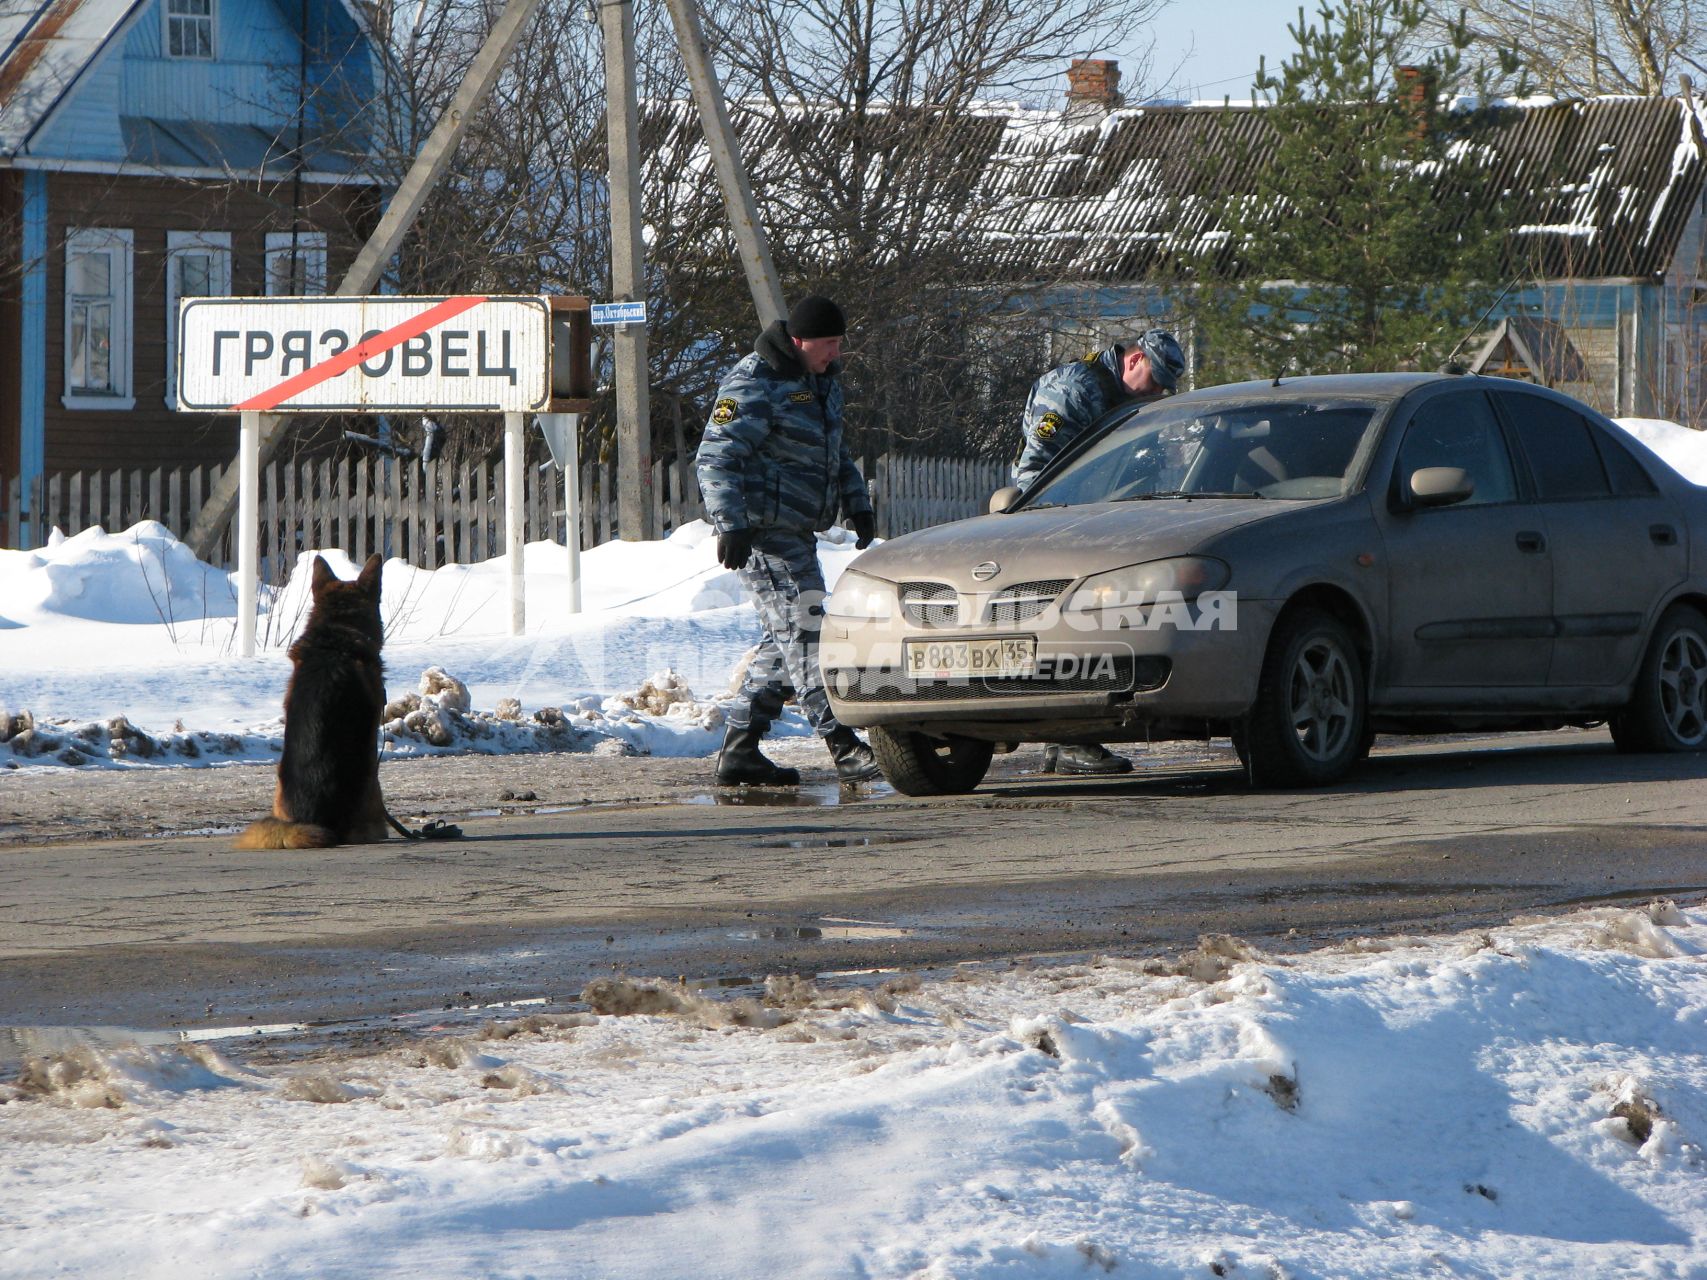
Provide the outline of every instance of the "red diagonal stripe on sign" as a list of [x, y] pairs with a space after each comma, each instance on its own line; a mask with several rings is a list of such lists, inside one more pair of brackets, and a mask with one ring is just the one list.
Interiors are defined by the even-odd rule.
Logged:
[[485, 302], [488, 296], [462, 296], [448, 299], [391, 328], [362, 341], [290, 378], [274, 387], [234, 406], [236, 411], [266, 411], [298, 394], [355, 366], [389, 350], [430, 329]]

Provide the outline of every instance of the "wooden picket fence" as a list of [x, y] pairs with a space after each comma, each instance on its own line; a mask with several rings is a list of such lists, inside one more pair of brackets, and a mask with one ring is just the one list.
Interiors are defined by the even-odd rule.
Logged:
[[[503, 552], [505, 493], [502, 463], [457, 465], [346, 457], [273, 462], [260, 471], [261, 580], [281, 582], [302, 549], [338, 547], [358, 561], [375, 551], [427, 568], [486, 560]], [[40, 547], [55, 528], [68, 537], [94, 526], [116, 533], [145, 520], [155, 520], [183, 538], [222, 472], [216, 466], [168, 469], [52, 473], [32, 481], [27, 495], [16, 477], [3, 486], [5, 547]], [[1008, 480], [1005, 464], [984, 461], [885, 454], [864, 464], [883, 537], [984, 512], [989, 494]], [[653, 535], [662, 536], [704, 514], [690, 462], [659, 461], [652, 470]], [[546, 464], [524, 469], [524, 541], [563, 541], [566, 500], [562, 475]], [[592, 547], [620, 536], [613, 464], [588, 462], [580, 474], [581, 546]], [[213, 561], [233, 569], [236, 558], [229, 524]]]

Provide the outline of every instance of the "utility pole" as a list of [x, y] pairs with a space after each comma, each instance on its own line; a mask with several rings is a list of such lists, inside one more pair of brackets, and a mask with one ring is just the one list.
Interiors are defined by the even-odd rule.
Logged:
[[[509, 0], [446, 109], [416, 157], [380, 221], [335, 291], [339, 297], [370, 294], [451, 158], [466, 126], [482, 105], [540, 0]], [[211, 556], [218, 535], [237, 507], [240, 466], [232, 465], [216, 483], [185, 540], [194, 555], [205, 560]], [[266, 466], [278, 449], [280, 415], [258, 415], [259, 453], [257, 466]]]
[[666, 0], [699, 114], [703, 132], [708, 143], [761, 327], [785, 317], [786, 308], [764, 228], [759, 220], [749, 178], [741, 159], [722, 90], [712, 66], [701, 22], [693, 0]]
[[[607, 144], [611, 226], [612, 301], [645, 301], [644, 256], [641, 222], [634, 13], [632, 0], [598, 0], [604, 55], [607, 108]], [[617, 325], [614, 341], [618, 458], [618, 526], [622, 539], [632, 541], [651, 538], [652, 474], [647, 323]]]

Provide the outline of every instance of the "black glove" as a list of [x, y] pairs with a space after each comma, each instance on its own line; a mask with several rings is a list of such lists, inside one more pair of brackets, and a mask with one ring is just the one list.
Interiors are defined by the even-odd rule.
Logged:
[[864, 549], [870, 545], [876, 536], [875, 518], [871, 512], [852, 515], [852, 521], [856, 534], [856, 549]]
[[738, 570], [746, 565], [752, 553], [754, 539], [753, 530], [745, 528], [719, 533], [717, 543], [717, 552], [719, 563], [724, 567], [731, 570]]

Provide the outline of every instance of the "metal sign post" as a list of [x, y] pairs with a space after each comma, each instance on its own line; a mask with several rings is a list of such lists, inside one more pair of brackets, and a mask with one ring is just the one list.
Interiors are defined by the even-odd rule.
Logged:
[[259, 460], [263, 419], [293, 412], [499, 412], [505, 416], [506, 543], [512, 636], [525, 630], [523, 465], [525, 413], [583, 411], [590, 406], [590, 330], [585, 299], [535, 296], [420, 298], [378, 297], [185, 299], [179, 309], [177, 387], [180, 410], [240, 414], [238, 541], [239, 651], [253, 657], [257, 595]]
[[554, 463], [563, 473], [565, 505], [565, 543], [567, 559], [569, 613], [573, 615], [581, 612], [580, 530], [578, 431], [582, 414], [577, 413], [550, 413], [538, 415], [537, 419]]

